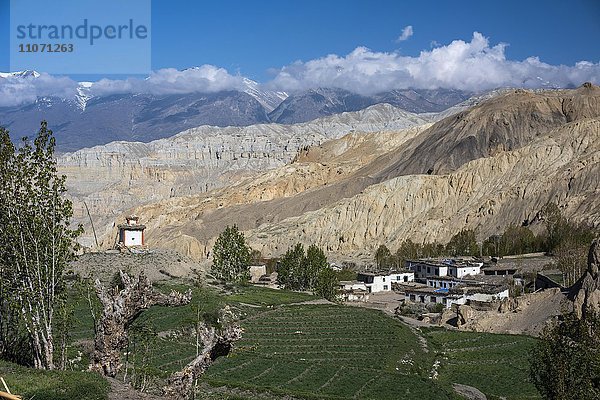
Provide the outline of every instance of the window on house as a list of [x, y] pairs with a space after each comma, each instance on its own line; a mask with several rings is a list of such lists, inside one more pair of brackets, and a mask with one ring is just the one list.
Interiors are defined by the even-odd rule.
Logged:
[[383, 280], [384, 283], [386, 280], [386, 278], [385, 277], [382, 278]]
[[431, 268], [429, 267], [427, 267], [427, 273], [430, 274], [431, 272]]
[[414, 294], [410, 294], [409, 297], [411, 301], [415, 301], [416, 300], [416, 296]]
[[388, 285], [384, 285], [383, 288], [383, 290], [388, 290]]
[[431, 297], [431, 301], [432, 303], [436, 303], [437, 301], [436, 297], [432, 296]]
[[404, 282], [408, 282], [408, 276], [404, 276]]

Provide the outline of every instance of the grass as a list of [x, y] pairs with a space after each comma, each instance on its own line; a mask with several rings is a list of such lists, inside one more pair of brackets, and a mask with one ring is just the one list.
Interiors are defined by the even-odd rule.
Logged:
[[[158, 378], [165, 378], [185, 365], [196, 355], [194, 327], [198, 317], [211, 319], [226, 303], [242, 311], [243, 338], [228, 357], [218, 359], [202, 378], [202, 386], [218, 398], [254, 398], [256, 394], [276, 398], [284, 396], [312, 399], [339, 399], [346, 398], [369, 399], [458, 399], [451, 386], [455, 382], [478, 388], [491, 399], [503, 398], [518, 400], [541, 398], [528, 379], [527, 349], [536, 341], [530, 337], [427, 329], [413, 331], [403, 324], [376, 310], [335, 305], [297, 305], [316, 298], [308, 294], [250, 286], [238, 286], [222, 291], [206, 288], [193, 288], [193, 299], [189, 305], [180, 307], [153, 307], [144, 312], [132, 326], [130, 350], [139, 355], [133, 359], [141, 369], [151, 370]], [[92, 339], [93, 327], [86, 298], [74, 301], [76, 321], [72, 336], [76, 339]], [[161, 291], [187, 290], [186, 286], [171, 284], [157, 285]], [[153, 332], [141, 340], [136, 331]], [[437, 380], [431, 378], [437, 360]], [[424, 350], [421, 340], [425, 341], [428, 351]]]
[[224, 385], [260, 391], [264, 390], [283, 395], [323, 399], [361, 398], [368, 399], [396, 399], [409, 393], [413, 398], [426, 399], [450, 399], [448, 391], [423, 377], [429, 358], [422, 350], [415, 335], [407, 327], [377, 311], [367, 309], [329, 305], [302, 305], [277, 308], [243, 322], [244, 338], [237, 345], [237, 350], [228, 357], [218, 360], [207, 372], [203, 380], [213, 386]]
[[93, 373], [72, 371], [41, 371], [16, 365], [8, 362], [0, 361], [0, 374], [6, 381], [12, 393], [20, 394], [24, 399], [47, 400], [104, 400], [108, 398], [109, 386], [107, 381], [99, 375]]
[[448, 384], [459, 383], [475, 387], [485, 393], [490, 399], [503, 398], [519, 400], [524, 399], [539, 399], [540, 395], [529, 380], [529, 365], [527, 359], [527, 353], [534, 343], [536, 339], [527, 336], [486, 334], [471, 332], [454, 332], [438, 329], [427, 329], [425, 336], [432, 347], [436, 349], [440, 357], [439, 380]]

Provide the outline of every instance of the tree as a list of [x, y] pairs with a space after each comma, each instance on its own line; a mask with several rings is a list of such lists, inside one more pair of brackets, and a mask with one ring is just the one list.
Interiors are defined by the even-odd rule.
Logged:
[[308, 288], [315, 288], [319, 279], [320, 273], [322, 271], [329, 268], [326, 255], [324, 254], [323, 250], [314, 244], [313, 244], [308, 247], [306, 254], [306, 258], [304, 272], [304, 285]]
[[330, 301], [337, 301], [337, 291], [338, 280], [337, 275], [334, 270], [326, 266], [320, 270], [317, 279], [315, 287], [314, 293], [319, 296]]
[[278, 282], [287, 289], [296, 290], [303, 290], [307, 289], [304, 283], [304, 276], [306, 275], [303, 271], [305, 260], [305, 254], [303, 245], [299, 243], [292, 248], [289, 248], [281, 259], [277, 269], [278, 275]]
[[72, 204], [65, 196], [65, 176], [59, 176], [54, 156], [55, 142], [52, 131], [47, 129], [47, 124], [44, 120], [33, 144], [25, 137], [18, 149], [11, 141], [7, 131], [0, 128], [0, 180], [2, 184], [0, 190], [0, 282], [3, 305], [15, 310], [29, 340], [33, 365], [37, 368], [55, 369], [54, 354], [55, 347], [54, 326], [56, 311], [64, 300], [64, 272], [69, 262], [73, 259], [76, 246], [75, 239], [83, 229], [71, 229]]
[[89, 369], [101, 372], [107, 376], [114, 377], [121, 368], [121, 352], [128, 346], [128, 329], [135, 320], [139, 317], [143, 310], [155, 305], [170, 306], [179, 306], [189, 304], [192, 296], [191, 288], [184, 294], [174, 291], [167, 295], [154, 289], [151, 283], [143, 273], [134, 280], [126, 273], [119, 271], [122, 285], [108, 290], [103, 286], [99, 280], [95, 280], [95, 290], [103, 308], [102, 314], [95, 327], [95, 334], [94, 351]]
[[532, 231], [529, 228], [522, 226], [511, 225], [506, 228], [499, 241], [499, 251], [501, 256], [528, 253], [535, 250], [536, 238]]
[[391, 253], [389, 249], [384, 245], [380, 245], [376, 251], [375, 256], [376, 265], [378, 269], [382, 269], [389, 268], [393, 262]]
[[329, 268], [327, 259], [322, 249], [313, 244], [308, 248], [306, 254], [303, 245], [299, 243], [292, 248], [289, 248], [281, 259], [278, 266], [278, 282], [287, 289], [296, 290], [314, 290], [318, 285], [320, 273], [324, 270]]
[[396, 252], [395, 257], [397, 266], [402, 267], [404, 266], [407, 260], [412, 260], [416, 259], [420, 257], [422, 252], [422, 246], [413, 242], [409, 238], [408, 240], [403, 241], [400, 246]]
[[213, 260], [212, 271], [217, 278], [229, 282], [246, 282], [249, 278], [249, 268], [251, 253], [250, 247], [246, 244], [244, 235], [238, 229], [236, 225], [231, 226], [227, 226], [225, 230], [220, 234], [213, 248]]
[[449, 255], [454, 256], [465, 255], [479, 255], [479, 249], [476, 238], [475, 231], [467, 229], [462, 230], [452, 237], [446, 246], [446, 251]]
[[555, 400], [583, 400], [600, 398], [600, 318], [598, 314], [593, 312], [588, 312], [584, 318], [579, 319], [573, 313], [565, 315], [563, 319], [547, 329], [530, 353], [530, 374], [533, 382], [544, 398]]
[[540, 212], [541, 219], [545, 222], [546, 230], [546, 251], [551, 254], [555, 250], [566, 235], [567, 226], [567, 222], [558, 206], [554, 203], [550, 202], [545, 205]]

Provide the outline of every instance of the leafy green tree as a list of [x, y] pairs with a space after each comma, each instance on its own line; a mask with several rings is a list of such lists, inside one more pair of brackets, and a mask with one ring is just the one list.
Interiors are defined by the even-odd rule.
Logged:
[[434, 257], [438, 257], [444, 254], [445, 252], [445, 246], [440, 243], [436, 242], [433, 242], [429, 243], [422, 244], [421, 257], [427, 257], [425, 258]]
[[397, 267], [404, 267], [406, 260], [416, 259], [420, 257], [423, 251], [423, 246], [415, 243], [408, 239], [403, 241], [400, 246], [396, 252], [395, 256]]
[[324, 270], [329, 268], [327, 259], [322, 249], [314, 244], [308, 247], [306, 254], [303, 245], [299, 243], [292, 248], [289, 248], [280, 260], [278, 267], [278, 278], [279, 284], [284, 286], [286, 289], [297, 290], [314, 290], [318, 284], [320, 273]]
[[322, 249], [313, 244], [308, 247], [306, 252], [306, 256], [304, 272], [304, 280], [303, 284], [308, 288], [315, 288], [318, 280], [320, 272], [325, 269], [329, 269], [327, 258]]
[[330, 301], [337, 301], [337, 291], [338, 280], [337, 275], [334, 270], [326, 266], [319, 271], [317, 278], [314, 293], [319, 296]]
[[452, 256], [469, 255], [475, 256], [479, 254], [479, 247], [477, 243], [475, 231], [467, 229], [466, 230], [462, 230], [452, 237], [446, 246], [446, 253]]
[[375, 256], [376, 265], [378, 269], [383, 269], [391, 267], [393, 262], [393, 258], [391, 253], [389, 249], [384, 245], [380, 245], [376, 251]]
[[502, 256], [528, 253], [536, 250], [536, 238], [532, 231], [529, 228], [522, 226], [511, 225], [506, 228], [499, 241], [499, 251]]
[[546, 229], [546, 251], [549, 253], [553, 253], [567, 233], [567, 222], [558, 206], [554, 203], [550, 202], [544, 206], [540, 212], [541, 219], [544, 221]]
[[303, 269], [305, 261], [305, 253], [303, 245], [299, 243], [292, 248], [289, 248], [281, 259], [280, 259], [277, 271], [278, 273], [278, 281], [280, 285], [283, 285], [286, 289], [297, 290], [305, 290], [306, 288], [303, 284], [304, 274]]
[[583, 400], [600, 398], [600, 318], [597, 313], [587, 312], [585, 318], [579, 319], [573, 314], [565, 315], [562, 320], [555, 324], [544, 332], [540, 340], [530, 352], [530, 373], [532, 381], [545, 399], [558, 400]]
[[0, 129], [0, 222], [0, 289], [2, 314], [7, 307], [10, 314], [15, 312], [29, 339], [33, 367], [44, 369], [55, 369], [55, 321], [58, 317], [57, 310], [64, 305], [65, 283], [64, 274], [69, 262], [73, 259], [76, 246], [75, 239], [83, 229], [71, 229], [72, 204], [66, 197], [65, 176], [59, 176], [54, 155], [55, 139], [44, 121], [32, 144], [26, 137], [18, 148], [11, 141], [7, 130]]
[[231, 226], [227, 226], [224, 231], [220, 234], [213, 248], [213, 256], [212, 273], [219, 279], [229, 282], [246, 282], [249, 278], [249, 267], [251, 255], [251, 249], [246, 243], [243, 233], [239, 231], [236, 225]]

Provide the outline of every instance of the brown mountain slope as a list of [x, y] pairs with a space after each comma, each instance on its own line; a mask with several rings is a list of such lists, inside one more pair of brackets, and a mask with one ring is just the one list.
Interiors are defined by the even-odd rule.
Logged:
[[[162, 244], [167, 230], [169, 238], [179, 237], [180, 231], [171, 232], [172, 227], [191, 226], [187, 230], [203, 241], [208, 241], [222, 231], [224, 224], [237, 224], [241, 226], [258, 226], [261, 222], [260, 218], [269, 218], [263, 207], [264, 204], [272, 205], [291, 197], [343, 180], [354, 173], [358, 169], [389, 149], [398, 146], [422, 132], [428, 125], [397, 132], [351, 133], [339, 139], [329, 141], [319, 146], [302, 150], [292, 164], [264, 172], [221, 189], [190, 196], [178, 197], [136, 208], [133, 212], [140, 215], [149, 228], [147, 236], [151, 245], [157, 240]], [[105, 247], [112, 246], [116, 233], [112, 225], [103, 234]], [[245, 215], [257, 217], [257, 221], [244, 221]], [[180, 248], [178, 243], [186, 243], [187, 239], [182, 241], [175, 239], [176, 246], [171, 247]], [[240, 216], [231, 211], [238, 209], [242, 210]], [[197, 241], [194, 237], [188, 240]], [[187, 243], [183, 249], [187, 249]]]
[[402, 176], [370, 187], [363, 193], [330, 206], [276, 223], [262, 226], [249, 232], [250, 243], [267, 254], [278, 254], [297, 241], [318, 243], [330, 252], [348, 255], [358, 255], [371, 252], [382, 243], [393, 249], [397, 248], [401, 241], [409, 237], [417, 241], [446, 241], [459, 230], [466, 228], [477, 229], [482, 238], [503, 230], [506, 225], [518, 223], [526, 219], [531, 220], [546, 202], [555, 201], [564, 207], [565, 214], [576, 220], [583, 220], [600, 225], [600, 119], [591, 119], [571, 123], [535, 140], [531, 144], [517, 150], [499, 153], [492, 157], [474, 160], [448, 175], [416, 175]]
[[520, 90], [504, 94], [434, 124], [428, 132], [416, 138], [405, 146], [389, 164], [373, 175], [382, 180], [404, 175], [425, 173], [430, 170], [437, 174], [447, 173], [474, 159], [491, 156], [500, 151], [508, 151], [517, 149], [531, 142], [534, 138], [547, 131], [573, 121], [600, 116], [600, 87], [586, 84], [575, 90], [570, 90], [535, 92]]
[[[238, 224], [242, 230], [250, 230], [253, 243], [269, 254], [279, 254], [295, 241], [315, 241], [338, 253], [357, 254], [384, 242], [393, 246], [406, 237], [422, 240], [445, 240], [463, 227], [478, 227], [482, 235], [496, 232], [508, 224], [528, 218], [551, 198], [566, 206], [568, 214], [580, 218], [590, 215], [599, 215], [597, 202], [586, 200], [598, 198], [598, 181], [589, 177], [598, 176], [598, 161], [589, 154], [576, 151], [568, 136], [597, 136], [598, 120], [584, 118], [600, 116], [600, 88], [588, 85], [575, 90], [536, 92], [517, 91], [490, 100], [456, 116], [449, 117], [348, 175], [323, 186], [314, 185], [299, 194], [250, 204], [230, 203], [219, 208], [198, 208], [197, 199], [182, 200], [189, 212], [183, 215], [172, 208], [159, 205], [140, 208], [137, 212], [149, 218], [157, 244], [176, 248], [200, 257], [205, 256], [216, 235], [225, 225]], [[452, 171], [447, 175], [410, 175], [431, 169], [437, 174]]]

